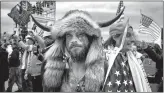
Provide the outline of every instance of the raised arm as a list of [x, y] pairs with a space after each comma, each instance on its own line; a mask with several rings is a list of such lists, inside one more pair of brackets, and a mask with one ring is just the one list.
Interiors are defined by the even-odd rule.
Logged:
[[36, 35], [34, 36], [40, 47], [41, 48], [45, 48], [45, 46], [44, 39], [39, 36], [40, 35]]
[[18, 42], [18, 46], [26, 50], [29, 50], [30, 45], [25, 44], [23, 41], [19, 40]]
[[34, 36], [40, 47], [41, 48], [45, 48], [46, 46], [43, 38], [40, 36], [39, 35], [37, 32], [38, 31], [32, 31]]

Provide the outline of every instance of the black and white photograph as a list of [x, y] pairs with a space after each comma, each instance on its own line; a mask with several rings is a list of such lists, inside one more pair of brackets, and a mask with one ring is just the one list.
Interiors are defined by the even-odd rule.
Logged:
[[1, 16], [0, 20], [1, 24], [0, 37], [0, 92], [163, 92], [163, 16], [163, 9], [164, 2], [159, 0], [155, 1], [139, 0], [128, 0], [84, 1], [79, 1], [73, 0], [74, 1], [37, 0], [23, 0], [9, 1], [0, 1], [1, 10], [0, 12]]

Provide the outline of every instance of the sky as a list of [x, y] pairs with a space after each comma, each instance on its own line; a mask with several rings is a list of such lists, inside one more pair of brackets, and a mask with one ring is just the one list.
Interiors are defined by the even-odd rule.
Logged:
[[[109, 20], [115, 17], [117, 9], [119, 3], [118, 1], [116, 2], [56, 2], [56, 19], [59, 19], [64, 16], [65, 13], [70, 10], [75, 9], [84, 10], [89, 12], [95, 21], [99, 22]], [[124, 1], [125, 8], [124, 15], [129, 18], [130, 18], [129, 22], [130, 24], [134, 29], [138, 39], [148, 39], [149, 37], [150, 36], [145, 36], [138, 34], [138, 30], [140, 22], [141, 15], [140, 12], [141, 9], [142, 13], [150, 17], [161, 27], [163, 27], [163, 2], [130, 2]], [[3, 1], [2, 3], [1, 1], [1, 33], [3, 33], [5, 31], [12, 34], [15, 26], [13, 20], [7, 15], [15, 5], [19, 3], [20, 2], [7, 2]], [[109, 36], [109, 32], [110, 26], [102, 29], [101, 29], [104, 40], [106, 40]], [[36, 2], [30, 2], [33, 4]]]

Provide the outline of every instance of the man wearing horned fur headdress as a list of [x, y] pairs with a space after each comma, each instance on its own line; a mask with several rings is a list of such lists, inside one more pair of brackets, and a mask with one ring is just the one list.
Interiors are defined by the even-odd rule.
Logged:
[[48, 27], [44, 26], [39, 23], [32, 17], [33, 21], [42, 29], [46, 31], [51, 31], [52, 37], [55, 41], [52, 46], [45, 54], [45, 59], [47, 62], [45, 66], [45, 71], [43, 77], [43, 83], [44, 91], [59, 91], [74, 92], [101, 91], [102, 86], [104, 79], [105, 74], [104, 67], [104, 59], [102, 55], [102, 42], [101, 38], [100, 27], [104, 27], [108, 26], [114, 22], [120, 17], [124, 10], [112, 20], [103, 23], [99, 23], [95, 22], [92, 18], [87, 12], [77, 10], [73, 10], [66, 13], [66, 14], [63, 18], [57, 21], [52, 27]]
[[[104, 72], [104, 61], [102, 57], [102, 51], [101, 36], [99, 27], [90, 17], [87, 13], [80, 11], [72, 11], [67, 14], [64, 19], [56, 23], [56, 25], [51, 29], [53, 29], [52, 34], [53, 38], [56, 35], [56, 38], [54, 45], [49, 49], [45, 55], [45, 58], [47, 61], [43, 78], [43, 86], [45, 87], [45, 91], [67, 91], [72, 92], [83, 91], [100, 91], [101, 86], [103, 82]], [[68, 59], [65, 61], [63, 57], [65, 54]], [[57, 31], [60, 31], [57, 35], [56, 34]]]

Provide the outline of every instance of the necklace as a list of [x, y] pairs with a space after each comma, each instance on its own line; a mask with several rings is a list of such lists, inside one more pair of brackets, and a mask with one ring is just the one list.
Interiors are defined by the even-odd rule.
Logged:
[[77, 76], [73, 71], [72, 66], [70, 66], [69, 79], [70, 84], [73, 89], [78, 92], [80, 92], [84, 91], [84, 85], [85, 79], [85, 75], [86, 74], [82, 75], [82, 77]]

